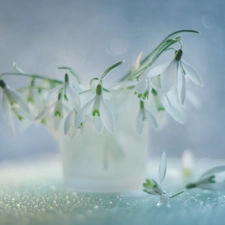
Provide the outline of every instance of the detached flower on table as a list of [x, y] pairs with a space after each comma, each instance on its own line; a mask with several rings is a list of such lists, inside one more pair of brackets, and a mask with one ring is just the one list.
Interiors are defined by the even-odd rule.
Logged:
[[187, 189], [198, 188], [218, 191], [225, 190], [225, 176], [220, 176], [219, 172], [220, 173], [225, 172], [225, 166], [218, 166], [208, 170], [200, 176], [198, 180], [192, 183], [187, 184], [186, 187]]

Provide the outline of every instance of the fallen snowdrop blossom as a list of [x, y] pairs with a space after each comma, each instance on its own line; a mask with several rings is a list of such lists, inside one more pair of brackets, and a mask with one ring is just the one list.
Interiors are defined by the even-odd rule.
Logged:
[[222, 191], [224, 191], [225, 189], [225, 178], [224, 174], [223, 176], [219, 173], [225, 172], [225, 166], [216, 166], [218, 167], [214, 167], [208, 170], [199, 177], [195, 182], [187, 184], [186, 187], [187, 189], [198, 188], [209, 190]]

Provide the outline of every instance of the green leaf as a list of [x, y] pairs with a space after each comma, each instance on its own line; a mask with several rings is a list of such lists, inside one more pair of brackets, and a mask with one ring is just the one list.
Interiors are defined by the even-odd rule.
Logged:
[[113, 65], [106, 70], [104, 72], [101, 77], [101, 80], [103, 80], [106, 75], [113, 69], [117, 67], [126, 61], [123, 61], [125, 60], [121, 61]]

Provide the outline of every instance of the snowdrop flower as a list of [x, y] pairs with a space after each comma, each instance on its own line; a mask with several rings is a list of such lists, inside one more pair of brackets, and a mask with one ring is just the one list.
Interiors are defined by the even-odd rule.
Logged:
[[178, 93], [179, 100], [180, 100], [182, 104], [183, 104], [185, 100], [186, 90], [186, 75], [191, 81], [200, 86], [203, 86], [203, 82], [201, 78], [194, 69], [183, 61], [181, 60], [183, 52], [180, 48], [176, 53], [174, 59], [168, 64], [169, 63], [163, 64], [161, 64], [155, 67], [149, 72], [148, 76], [149, 78], [153, 78], [159, 75], [160, 77], [160, 88], [165, 94], [169, 92], [172, 88], [174, 86], [176, 86]]
[[217, 174], [225, 171], [225, 166], [218, 166], [211, 169], [210, 169], [201, 175], [198, 180], [192, 183], [187, 184], [186, 187], [188, 189], [195, 188], [197, 187], [203, 189], [219, 191], [220, 190], [225, 190], [225, 177], [223, 176], [219, 176], [219, 174]]
[[143, 191], [151, 195], [159, 195], [160, 199], [159, 203], [156, 205], [159, 206], [163, 204], [169, 205], [168, 204], [168, 199], [171, 198], [172, 198], [184, 192], [180, 192], [172, 196], [169, 196], [164, 190], [163, 192], [162, 185], [166, 174], [167, 166], [166, 154], [164, 151], [162, 154], [158, 173], [159, 183], [152, 179], [146, 179], [145, 183], [143, 183], [143, 187], [144, 187]]
[[177, 108], [173, 106], [170, 100], [167, 95], [165, 95], [160, 92], [158, 92], [154, 89], [152, 89], [150, 97], [151, 104], [151, 108], [150, 111], [154, 118], [158, 118], [156, 117], [158, 116], [160, 111], [165, 111], [176, 121], [182, 124], [184, 124], [186, 121], [186, 117], [183, 112], [183, 111], [178, 110]]
[[62, 90], [63, 88], [65, 98], [66, 98], [76, 110], [79, 110], [80, 108], [80, 99], [79, 95], [77, 91], [69, 80], [69, 78], [68, 74], [65, 74], [64, 83], [65, 84], [62, 84], [53, 89], [49, 94], [45, 102], [46, 106], [48, 106], [52, 105], [52, 103], [56, 102], [57, 98], [55, 99]]
[[168, 199], [169, 197], [167, 193], [162, 190], [162, 185], [166, 174], [167, 166], [166, 158], [166, 154], [164, 151], [163, 154], [162, 154], [158, 173], [159, 183], [152, 179], [146, 179], [145, 183], [143, 185], [144, 189], [143, 191], [149, 194], [154, 195], [158, 195], [160, 196], [160, 200], [159, 204], [166, 204], [168, 203]]
[[29, 106], [24, 98], [20, 93], [8, 86], [4, 80], [0, 80], [0, 87], [1, 87], [3, 91], [2, 108], [4, 117], [10, 128], [12, 135], [15, 136], [15, 129], [13, 121], [13, 117], [12, 114], [14, 113], [20, 121], [26, 118], [31, 119]]
[[78, 128], [83, 122], [88, 111], [91, 107], [92, 106], [91, 114], [92, 114], [94, 122], [96, 133], [101, 134], [104, 128], [105, 127], [109, 132], [114, 133], [115, 133], [115, 125], [114, 116], [112, 110], [108, 104], [104, 99], [102, 95], [102, 85], [98, 84], [96, 88], [96, 94], [94, 98], [92, 99], [82, 107], [77, 116], [75, 120], [75, 127]]
[[62, 93], [59, 93], [58, 98], [58, 100], [54, 103], [47, 107], [37, 116], [35, 120], [40, 120], [44, 121], [46, 120], [48, 116], [50, 116], [52, 117], [54, 121], [54, 125], [53, 129], [56, 133], [57, 132], [61, 124], [63, 117], [63, 109], [64, 109], [62, 101]]
[[155, 119], [151, 113], [146, 110], [144, 106], [144, 102], [142, 101], [140, 101], [140, 107], [138, 115], [136, 121], [136, 128], [138, 133], [141, 134], [143, 129], [144, 121], [146, 120], [150, 121], [150, 122], [153, 126], [154, 127], [156, 128], [158, 125]]

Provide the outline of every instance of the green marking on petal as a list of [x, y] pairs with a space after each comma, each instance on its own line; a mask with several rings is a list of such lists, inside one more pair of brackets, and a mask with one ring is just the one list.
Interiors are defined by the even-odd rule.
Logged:
[[21, 121], [24, 119], [21, 115], [17, 115], [17, 118]]
[[100, 114], [99, 110], [95, 109], [96, 110], [93, 110], [92, 114], [94, 117], [97, 113], [97, 117], [98, 115], [100, 118]]
[[47, 123], [45, 119], [44, 118], [41, 120], [41, 124], [46, 125]]
[[164, 107], [158, 107], [158, 111], [164, 111], [165, 110]]
[[213, 175], [208, 178], [209, 183], [215, 183], [216, 182], [215, 179], [215, 175]]
[[27, 97], [27, 102], [29, 102], [33, 104], [34, 104], [34, 99], [30, 96]]
[[10, 101], [10, 105], [13, 106], [13, 105], [17, 103], [15, 102], [17, 101], [14, 100]]
[[151, 89], [153, 90], [151, 91], [154, 96], [157, 96], [157, 93], [155, 89]]
[[55, 111], [54, 114], [55, 117], [62, 117], [62, 113], [59, 111]]

